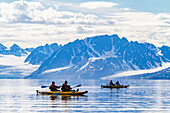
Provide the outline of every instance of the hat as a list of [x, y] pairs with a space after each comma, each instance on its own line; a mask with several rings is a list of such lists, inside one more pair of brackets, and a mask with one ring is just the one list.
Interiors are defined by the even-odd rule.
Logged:
[[69, 82], [65, 81], [66, 84]]
[[52, 81], [53, 84], [56, 84], [54, 83], [56, 82]]

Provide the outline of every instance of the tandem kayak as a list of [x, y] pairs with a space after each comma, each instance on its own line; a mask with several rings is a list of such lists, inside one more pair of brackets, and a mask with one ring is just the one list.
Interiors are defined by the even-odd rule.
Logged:
[[41, 94], [54, 95], [56, 94], [61, 95], [83, 95], [87, 93], [89, 92], [87, 91], [79, 91], [81, 92], [74, 91], [76, 92], [72, 91], [65, 92], [59, 91], [38, 91], [37, 89], [37, 94]]
[[126, 88], [130, 86], [131, 85], [101, 85], [102, 88]]

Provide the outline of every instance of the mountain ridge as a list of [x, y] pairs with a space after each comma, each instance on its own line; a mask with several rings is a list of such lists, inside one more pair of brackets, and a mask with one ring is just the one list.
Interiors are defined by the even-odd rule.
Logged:
[[44, 62], [47, 58], [51, 56], [53, 52], [57, 51], [60, 47], [61, 47], [63, 46], [56, 44], [58, 43], [54, 43], [50, 45], [48, 44], [47, 44], [44, 46], [39, 46], [32, 51], [25, 60], [25, 62], [27, 62], [34, 65], [39, 65]]
[[[23, 55], [27, 55], [29, 51], [30, 53], [31, 51], [31, 49], [29, 48], [23, 49], [16, 44], [14, 43], [8, 50], [8, 48], [4, 46], [0, 43], [0, 54], [5, 55], [12, 55], [21, 57]], [[28, 50], [28, 51], [27, 52], [27, 50]]]
[[[38, 69], [29, 76], [25, 77], [26, 78], [48, 78], [55, 77], [59, 78], [65, 76], [65, 78], [69, 77], [92, 78], [100, 78], [106, 76], [124, 71], [130, 70], [149, 69], [161, 66], [163, 62], [169, 62], [169, 57], [166, 57], [169, 55], [164, 56], [164, 54], [169, 52], [162, 52], [163, 56], [158, 54], [159, 50], [159, 48], [158, 48], [152, 44], [148, 43], [138, 43], [136, 40], [135, 42], [131, 41], [129, 42], [124, 36], [122, 39], [118, 37], [119, 36], [115, 34], [113, 35], [106, 35], [90, 37], [80, 40], [75, 40], [74, 42], [70, 42], [62, 47], [51, 55], [48, 59], [46, 59]], [[56, 69], [58, 68], [63, 68], [63, 70], [56, 71], [49, 73], [43, 73], [49, 70]], [[70, 68], [64, 69], [64, 67], [67, 67], [70, 66]]]

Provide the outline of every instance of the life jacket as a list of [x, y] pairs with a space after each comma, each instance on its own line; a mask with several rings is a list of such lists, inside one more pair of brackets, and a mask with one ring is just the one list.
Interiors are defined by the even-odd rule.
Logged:
[[65, 82], [63, 85], [65, 89], [69, 89], [69, 87]]
[[61, 90], [64, 91], [69, 91], [70, 89], [70, 88], [65, 82], [62, 86]]
[[52, 85], [48, 88], [52, 90], [50, 91], [56, 91], [56, 87], [57, 89], [56, 85], [52, 84], [50, 84]]
[[55, 90], [56, 89], [56, 85], [52, 84], [52, 86]]

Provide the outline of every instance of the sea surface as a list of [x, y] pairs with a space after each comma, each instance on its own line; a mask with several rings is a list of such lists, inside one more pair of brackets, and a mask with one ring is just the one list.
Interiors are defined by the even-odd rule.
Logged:
[[170, 113], [170, 80], [161, 80], [129, 79], [113, 79], [113, 83], [119, 80], [120, 84], [124, 84], [124, 85], [128, 84], [131, 86], [127, 88], [113, 89], [101, 88], [101, 84], [102, 85], [108, 84], [109, 80], [98, 80], [86, 79], [68, 80], [68, 83], [72, 86], [79, 84], [83, 85], [77, 88], [81, 91], [87, 90], [89, 92], [83, 96], [53, 96], [47, 95], [45, 96], [36, 94], [36, 90], [40, 90], [47, 91], [50, 89], [46, 88], [41, 88], [42, 85], [50, 85], [52, 81], [56, 81], [56, 85], [61, 85], [65, 80], [58, 79], [54, 80], [22, 79], [0, 79], [0, 113], [38, 113], [36, 112], [53, 113], [60, 112], [65, 113], [82, 112], [86, 113], [93, 112], [114, 112], [121, 113], [125, 112], [130, 113], [132, 112], [137, 113]]

